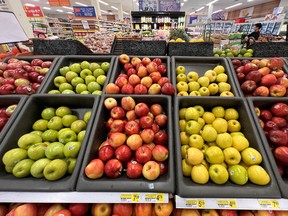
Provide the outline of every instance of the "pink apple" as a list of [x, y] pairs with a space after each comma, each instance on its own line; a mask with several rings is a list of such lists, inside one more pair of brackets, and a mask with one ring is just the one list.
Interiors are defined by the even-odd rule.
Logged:
[[158, 65], [154, 62], [150, 62], [146, 67], [147, 67], [147, 70], [149, 74], [153, 72], [157, 72]]
[[120, 93], [120, 89], [117, 85], [113, 83], [109, 83], [109, 85], [108, 83], [105, 89], [107, 94], [119, 94]]
[[139, 84], [135, 86], [134, 90], [134, 94], [143, 94], [141, 95], [146, 94], [147, 94], [147, 87], [146, 86], [142, 84]]
[[152, 159], [152, 152], [149, 147], [145, 146], [142, 146], [138, 148], [135, 153], [136, 161], [141, 164], [144, 164]]
[[141, 136], [138, 134], [134, 134], [130, 136], [129, 136], [126, 141], [127, 146], [129, 146], [132, 151], [134, 151], [138, 149], [138, 148], [142, 146], [143, 142]]
[[151, 77], [153, 81], [153, 83], [158, 83], [159, 79], [161, 78], [161, 74], [158, 72], [153, 72], [149, 74], [149, 77]]
[[124, 94], [133, 94], [134, 90], [134, 88], [131, 84], [127, 83], [129, 84], [125, 84], [121, 89], [121, 93]]
[[153, 119], [149, 116], [148, 115], [146, 116], [142, 116], [140, 119], [139, 123], [141, 128], [145, 129], [146, 128], [151, 128], [153, 123]]
[[156, 116], [155, 119], [155, 123], [159, 125], [161, 127], [165, 127], [167, 123], [167, 119], [168, 119], [167, 115], [163, 114], [160, 114]]
[[120, 88], [121, 88], [128, 83], [128, 80], [126, 78], [122, 77], [118, 77], [115, 82], [116, 85]]

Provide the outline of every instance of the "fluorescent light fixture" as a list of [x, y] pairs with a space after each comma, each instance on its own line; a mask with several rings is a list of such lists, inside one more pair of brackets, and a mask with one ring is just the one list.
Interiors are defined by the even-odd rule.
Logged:
[[65, 12], [68, 14], [73, 14], [75, 13], [68, 11], [70, 12]]
[[220, 10], [214, 11], [213, 14], [223, 11], [222, 10], [221, 8]]
[[110, 7], [113, 8], [113, 9], [118, 10], [118, 8], [113, 6]]
[[136, 5], [139, 6], [139, 4], [140, 3], [136, 2]]
[[43, 9], [47, 10], [51, 10], [51, 8], [47, 7], [43, 7]]
[[63, 8], [71, 10], [73, 10], [73, 8], [71, 7], [63, 6]]
[[34, 7], [36, 6], [34, 4], [26, 3], [25, 6], [29, 6]]
[[130, 13], [128, 13], [124, 11], [123, 10], [123, 14], [129, 15], [128, 14]]
[[195, 12], [192, 12], [188, 15], [192, 15], [196, 13]]
[[195, 11], [197, 12], [201, 10], [205, 8], [203, 7], [200, 8]]
[[219, 0], [213, 0], [213, 1], [205, 5], [207, 6], [211, 5], [217, 2]]
[[255, 0], [247, 0], [247, 2], [251, 2]]
[[187, 2], [187, 0], [184, 0], [184, 2]]
[[108, 13], [108, 11], [103, 10], [99, 10], [104, 13]]
[[242, 5], [242, 3], [238, 3], [236, 4], [235, 4], [225, 8], [225, 9], [229, 9]]
[[62, 11], [64, 10], [58, 9], [55, 11], [62, 12], [64, 12]]
[[79, 2], [75, 2], [75, 4], [83, 6], [87, 6], [87, 5]]
[[181, 3], [181, 7], [185, 6], [184, 5], [184, 3]]
[[103, 1], [99, 0], [99, 2], [105, 5], [109, 5], [109, 4]]

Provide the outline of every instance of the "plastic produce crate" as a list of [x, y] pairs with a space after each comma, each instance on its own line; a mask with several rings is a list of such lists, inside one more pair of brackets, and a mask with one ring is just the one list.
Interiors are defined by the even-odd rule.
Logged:
[[171, 96], [149, 96], [145, 95], [137, 96], [138, 95], [132, 96], [136, 103], [143, 102], [149, 106], [155, 103], [158, 103], [162, 105], [164, 111], [168, 117], [168, 119], [166, 131], [168, 135], [168, 144], [167, 146], [169, 150], [168, 163], [168, 168], [167, 173], [159, 177], [153, 181], [148, 181], [143, 177], [136, 179], [129, 179], [124, 172], [120, 177], [113, 179], [103, 176], [102, 178], [94, 180], [87, 178], [84, 172], [85, 168], [89, 162], [97, 157], [97, 150], [101, 143], [106, 140], [108, 131], [105, 125], [110, 116], [109, 111], [104, 107], [103, 103], [106, 98], [112, 97], [116, 99], [119, 105], [121, 101], [122, 95], [115, 95], [111, 96], [105, 95], [101, 100], [99, 109], [92, 130], [82, 165], [77, 185], [77, 191], [96, 192], [160, 192], [173, 193], [175, 189], [175, 185], [174, 178], [175, 174], [174, 169], [174, 144], [173, 137], [172, 114]]
[[123, 40], [122, 43], [122, 53], [125, 53], [129, 55], [144, 55], [161, 56], [165, 56], [166, 54], [166, 42], [165, 40], [149, 41], [145, 41], [127, 40]]
[[13, 122], [17, 119], [20, 112], [21, 112], [22, 108], [25, 103], [27, 99], [27, 96], [15, 95], [11, 95], [7, 96], [0, 96], [0, 107], [7, 107], [14, 104], [17, 104], [17, 108], [16, 108], [6, 124], [0, 133], [0, 142], [3, 140], [6, 134], [9, 130], [13, 124]]
[[[1, 143], [0, 148], [0, 156], [1, 160], [0, 165], [0, 191], [33, 191], [35, 192], [40, 191], [50, 192], [65, 191], [74, 191], [83, 157], [91, 130], [98, 105], [99, 100], [99, 96], [91, 95], [86, 96], [58, 95], [32, 95], [27, 101], [15, 121], [12, 128], [9, 131]], [[32, 131], [32, 126], [35, 121], [41, 118], [41, 112], [46, 107], [58, 107], [61, 106], [67, 106], [72, 109], [72, 113], [83, 119], [84, 112], [91, 110], [92, 112], [90, 120], [87, 125], [85, 137], [83, 141], [73, 173], [55, 181], [49, 181], [44, 178], [40, 179], [37, 179], [31, 176], [24, 178], [17, 178], [5, 171], [5, 167], [2, 161], [3, 155], [9, 150], [18, 147], [17, 142], [21, 136]]]
[[259, 107], [261, 109], [269, 109], [272, 105], [276, 103], [281, 102], [288, 104], [288, 98], [268, 98], [250, 97], [249, 99], [248, 97], [248, 102], [250, 109], [252, 113], [253, 120], [255, 121], [255, 125], [262, 141], [262, 144], [265, 149], [272, 168], [276, 179], [280, 188], [283, 197], [288, 198], [288, 189], [287, 191], [288, 185], [288, 177], [282, 177], [278, 171], [277, 165], [273, 155], [269, 146], [269, 143], [259, 122], [259, 120], [255, 112], [254, 107], [255, 106]]
[[[228, 82], [231, 86], [231, 91], [234, 95], [235, 96], [240, 96], [239, 91], [240, 91], [235, 83], [234, 78], [235, 80], [234, 75], [226, 59], [221, 57], [196, 57], [176, 56], [171, 58], [172, 72], [172, 82], [175, 88], [177, 83], [176, 80], [177, 73], [176, 75], [176, 68], [181, 65], [185, 67], [186, 69], [186, 75], [191, 71], [199, 72], [198, 73], [199, 77], [204, 75], [204, 74], [207, 70], [211, 70], [218, 65], [222, 65], [225, 69], [225, 73], [228, 75], [228, 79], [227, 84]], [[177, 89], [175, 92], [176, 92], [177, 95]]]
[[[198, 97], [195, 100], [190, 98], [181, 97], [177, 97], [175, 101], [175, 113], [174, 117], [175, 127], [175, 143], [177, 179], [177, 183], [176, 194], [182, 197], [213, 198], [266, 198], [279, 198], [281, 197], [279, 189], [270, 164], [266, 155], [266, 151], [262, 144], [262, 140], [258, 135], [258, 131], [256, 127], [247, 103], [243, 98], [217, 98], [217, 100], [212, 100], [207, 97]], [[242, 127], [241, 131], [249, 141], [250, 145], [261, 153], [263, 160], [260, 165], [266, 170], [270, 177], [270, 183], [265, 186], [261, 186], [248, 182], [243, 186], [235, 184], [229, 181], [222, 185], [218, 185], [209, 180], [206, 184], [202, 185], [194, 183], [190, 177], [183, 176], [181, 163], [182, 159], [181, 154], [180, 131], [178, 121], [179, 123], [179, 109], [188, 107], [198, 105], [202, 105], [205, 111], [211, 109], [216, 106], [222, 106], [225, 108], [236, 108], [239, 114], [239, 121]]]
[[89, 63], [94, 62], [98, 63], [109, 62], [110, 66], [108, 71], [106, 75], [107, 78], [102, 90], [104, 90], [109, 80], [114, 63], [114, 58], [115, 57], [106, 55], [106, 56], [97, 55], [93, 56], [82, 55], [80, 56], [64, 56], [60, 58], [57, 64], [53, 69], [52, 73], [49, 76], [49, 78], [41, 90], [40, 93], [45, 94], [49, 92], [50, 90], [57, 89], [54, 84], [54, 78], [61, 75], [59, 71], [61, 67], [72, 65], [70, 64], [76, 63], [80, 63], [83, 61], [88, 61]]
[[39, 93], [49, 78], [51, 76], [52, 72], [57, 64], [60, 57], [58, 56], [50, 56], [34, 55], [32, 56], [14, 56], [6, 58], [2, 61], [7, 63], [10, 58], [16, 58], [20, 60], [24, 60], [30, 62], [34, 59], [38, 58], [44, 61], [52, 61], [51, 67], [49, 69], [39, 88], [37, 89], [36, 94]]
[[168, 45], [167, 51], [167, 55], [172, 56], [213, 56], [213, 43], [211, 42], [198, 42], [194, 43], [190, 42], [169, 42]]

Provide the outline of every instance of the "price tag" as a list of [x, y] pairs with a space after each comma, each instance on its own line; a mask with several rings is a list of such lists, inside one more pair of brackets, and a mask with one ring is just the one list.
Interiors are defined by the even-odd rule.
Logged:
[[145, 194], [145, 201], [148, 202], [156, 203], [163, 202], [164, 200], [164, 194], [160, 193], [156, 193], [158, 194]]
[[233, 209], [237, 208], [236, 200], [219, 200], [218, 199], [217, 204], [219, 208], [229, 209]]
[[139, 202], [139, 199], [140, 195], [138, 194], [121, 194], [120, 196], [121, 202], [131, 202], [135, 203]]
[[258, 200], [260, 206], [263, 208], [268, 209], [266, 208], [271, 209], [278, 209], [280, 208], [278, 200]]
[[186, 200], [186, 207], [193, 208], [205, 208], [206, 204], [205, 206], [205, 200]]

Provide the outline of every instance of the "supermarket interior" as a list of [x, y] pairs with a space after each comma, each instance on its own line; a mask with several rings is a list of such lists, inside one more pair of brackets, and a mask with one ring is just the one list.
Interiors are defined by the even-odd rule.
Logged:
[[0, 100], [0, 216], [264, 216], [288, 216], [288, 0], [47, 0], [0, 0]]

